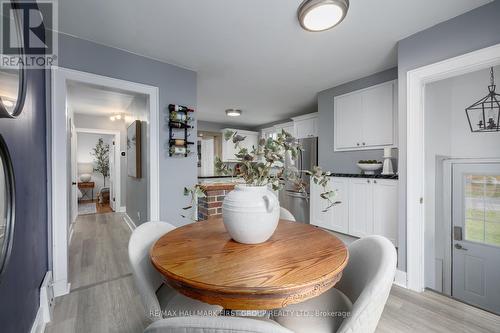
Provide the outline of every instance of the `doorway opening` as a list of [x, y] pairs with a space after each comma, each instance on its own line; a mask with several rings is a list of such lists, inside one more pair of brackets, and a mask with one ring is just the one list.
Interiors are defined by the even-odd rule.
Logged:
[[408, 286], [417, 291], [429, 288], [464, 302], [500, 314], [500, 303], [493, 300], [500, 299], [500, 289], [497, 282], [500, 277], [500, 271], [496, 269], [500, 254], [500, 245], [487, 244], [486, 239], [500, 239], [500, 218], [496, 224], [495, 216], [500, 214], [496, 204], [496, 183], [500, 176], [500, 151], [498, 147], [500, 132], [484, 133], [472, 133], [465, 109], [487, 94], [490, 81], [490, 66], [500, 75], [500, 46], [496, 46], [418, 69], [408, 74], [408, 153], [408, 186], [407, 190], [408, 218], [407, 236], [408, 240]]
[[[76, 128], [76, 150], [72, 145], [72, 179], [77, 180], [72, 182], [72, 186], [77, 188], [72, 188], [72, 203], [73, 221], [76, 221], [76, 215], [96, 214], [114, 212], [126, 212], [126, 207], [121, 203], [126, 203], [126, 198], [121, 195], [121, 180], [122, 176], [120, 150], [120, 132], [112, 130], [88, 129]], [[73, 192], [76, 192], [76, 203]]]
[[[158, 88], [135, 83], [67, 69], [52, 68], [52, 111], [49, 127], [51, 131], [50, 139], [52, 168], [49, 177], [51, 181], [52, 244], [51, 250], [55, 297], [70, 293], [70, 273], [82, 265], [69, 264], [69, 244], [72, 240], [73, 230], [89, 229], [91, 235], [111, 221], [115, 224], [121, 221], [125, 228], [132, 228], [148, 220], [157, 220], [159, 213], [158, 163], [159, 159], [159, 131]], [[86, 283], [97, 282], [79, 279], [74, 287], [80, 288]], [[98, 243], [90, 249], [95, 252], [106, 251], [106, 245], [99, 251]], [[108, 212], [109, 217], [99, 217], [98, 211]], [[111, 230], [121, 230], [110, 224], [107, 228]], [[102, 278], [113, 278], [113, 276], [102, 276]], [[78, 277], [86, 272], [79, 271]], [[92, 273], [88, 276], [99, 276]]]

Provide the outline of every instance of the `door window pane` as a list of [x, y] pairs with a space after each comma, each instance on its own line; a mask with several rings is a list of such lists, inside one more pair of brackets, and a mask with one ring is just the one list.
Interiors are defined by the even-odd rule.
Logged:
[[493, 245], [500, 246], [500, 176], [496, 175], [465, 175], [465, 239], [471, 241], [479, 242]]

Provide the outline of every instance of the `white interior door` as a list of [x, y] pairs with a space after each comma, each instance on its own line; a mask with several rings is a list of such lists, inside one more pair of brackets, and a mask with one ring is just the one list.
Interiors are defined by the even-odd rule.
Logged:
[[110, 201], [110, 206], [114, 212], [115, 210], [116, 212], [116, 206], [115, 185], [115, 179], [116, 175], [115, 168], [115, 161], [116, 141], [116, 137], [113, 137], [113, 140], [111, 146], [110, 144], [109, 159], [109, 179], [110, 185], [109, 183], [110, 193], [109, 199]]
[[453, 259], [452, 296], [466, 302], [491, 311], [500, 314], [500, 163], [492, 163], [490, 164], [458, 164], [453, 167], [453, 238], [452, 247]]
[[71, 198], [70, 202], [71, 218], [71, 222], [75, 222], [78, 215], [78, 186], [77, 188], [78, 180], [78, 176], [77, 153], [77, 135], [74, 123], [72, 118], [70, 119], [70, 123], [71, 153], [70, 151], [71, 159], [71, 173], [70, 171], [71, 177], [71, 194], [70, 192]]

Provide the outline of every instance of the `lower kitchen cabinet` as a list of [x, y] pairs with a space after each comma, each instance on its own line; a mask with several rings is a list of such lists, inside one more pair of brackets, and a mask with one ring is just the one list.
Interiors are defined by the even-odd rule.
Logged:
[[349, 186], [349, 198], [348, 202], [349, 210], [349, 234], [358, 237], [364, 237], [373, 234], [374, 229], [373, 222], [373, 208], [374, 204], [373, 199], [372, 179], [356, 178], [354, 179], [350, 179]]
[[332, 177], [332, 178], [327, 187], [327, 192], [334, 188], [337, 192], [337, 195], [333, 201], [340, 201], [340, 203], [325, 211], [325, 210], [329, 205], [328, 201], [319, 196], [325, 191], [322, 186], [312, 183], [310, 190], [310, 220], [312, 224], [328, 229], [337, 231], [343, 233], [348, 233], [348, 206], [345, 200], [348, 193], [348, 178], [340, 178]]
[[398, 231], [398, 188], [396, 180], [374, 179], [373, 182], [373, 220], [374, 234], [382, 235], [389, 239], [397, 247]]
[[397, 247], [398, 213], [398, 180], [359, 178], [350, 178], [332, 177], [329, 184], [330, 188], [336, 189], [338, 194], [335, 200], [342, 202], [325, 212], [328, 202], [320, 197], [323, 190], [322, 186], [311, 184], [311, 203], [310, 218], [311, 224], [342, 233], [358, 237], [362, 237], [375, 234], [384, 236], [393, 242]]

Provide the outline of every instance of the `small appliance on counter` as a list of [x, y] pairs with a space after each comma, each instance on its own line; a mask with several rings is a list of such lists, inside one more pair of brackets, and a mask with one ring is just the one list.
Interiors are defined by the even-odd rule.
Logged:
[[382, 174], [385, 175], [392, 175], [394, 174], [392, 162], [392, 149], [391, 147], [387, 147], [385, 148], [384, 149], [384, 154], [383, 159], [384, 157], [383, 169]]

